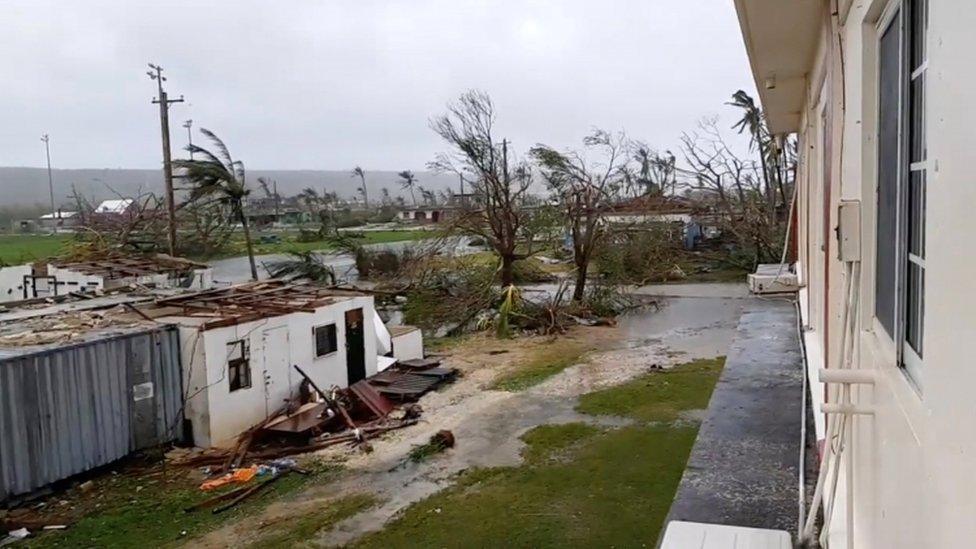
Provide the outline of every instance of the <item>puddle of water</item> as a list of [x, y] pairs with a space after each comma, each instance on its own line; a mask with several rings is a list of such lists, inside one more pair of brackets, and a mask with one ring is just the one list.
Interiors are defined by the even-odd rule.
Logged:
[[669, 354], [681, 354], [689, 359], [709, 358], [726, 354], [733, 337], [746, 300], [703, 297], [658, 298], [657, 306], [621, 316], [618, 320], [618, 325], [625, 333], [625, 339], [632, 346], [636, 347], [653, 344], [666, 346]]

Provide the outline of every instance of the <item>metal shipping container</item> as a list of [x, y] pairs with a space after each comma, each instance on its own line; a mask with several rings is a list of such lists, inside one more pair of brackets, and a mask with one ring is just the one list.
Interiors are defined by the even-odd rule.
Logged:
[[62, 346], [0, 350], [0, 502], [11, 496], [30, 492], [46, 485], [112, 462], [138, 450], [180, 439], [182, 428], [182, 388], [178, 331], [174, 326], [159, 326], [104, 336]]

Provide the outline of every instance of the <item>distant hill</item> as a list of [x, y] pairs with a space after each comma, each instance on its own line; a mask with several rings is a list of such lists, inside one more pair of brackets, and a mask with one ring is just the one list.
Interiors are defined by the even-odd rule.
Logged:
[[[85, 196], [94, 201], [118, 197], [111, 189], [127, 197], [146, 191], [161, 192], [163, 187], [162, 170], [138, 169], [54, 169], [53, 174], [56, 203], [67, 207], [73, 204], [70, 197], [72, 184]], [[246, 175], [253, 193], [262, 194], [257, 180], [261, 176], [277, 181], [278, 193], [284, 196], [294, 195], [306, 188], [311, 187], [319, 191], [334, 191], [345, 198], [355, 196], [358, 180], [350, 177], [350, 170], [249, 170]], [[43, 168], [0, 167], [0, 207], [45, 204], [49, 202], [47, 170]], [[367, 171], [367, 185], [371, 199], [379, 199], [382, 187], [388, 188], [392, 196], [402, 195], [410, 202], [409, 192], [400, 189], [399, 180], [394, 171]], [[437, 192], [452, 187], [456, 193], [459, 189], [457, 177], [429, 172], [415, 172], [420, 186]]]

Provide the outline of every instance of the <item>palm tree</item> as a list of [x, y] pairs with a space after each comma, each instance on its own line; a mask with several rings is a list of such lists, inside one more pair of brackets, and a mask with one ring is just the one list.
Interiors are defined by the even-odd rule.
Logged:
[[382, 205], [385, 206], [389, 205], [390, 201], [391, 201], [389, 188], [385, 187], [381, 188], [382, 201]]
[[365, 170], [358, 166], [357, 166], [351, 171], [351, 176], [360, 178], [361, 183], [360, 192], [363, 197], [365, 207], [368, 211], [369, 207], [368, 194], [365, 177]]
[[181, 171], [180, 178], [190, 183], [189, 202], [207, 199], [227, 205], [240, 222], [243, 228], [252, 279], [257, 280], [258, 276], [255, 261], [253, 246], [246, 214], [244, 210], [244, 202], [249, 193], [245, 180], [245, 170], [242, 162], [233, 158], [223, 141], [207, 129], [201, 127], [200, 132], [212, 142], [216, 153], [194, 144], [189, 145], [185, 148], [191, 155], [196, 154], [198, 159], [189, 160], [181, 159], [173, 161], [173, 165]]
[[409, 189], [415, 208], [417, 205], [417, 201], [414, 193], [414, 189], [417, 183], [417, 179], [413, 172], [408, 170], [405, 170], [398, 173], [398, 177], [401, 178], [401, 189]]
[[750, 138], [750, 147], [757, 147], [759, 152], [763, 178], [766, 188], [770, 190], [770, 178], [774, 177], [784, 205], [787, 199], [782, 183], [777, 176], [779, 171], [771, 172], [769, 166], [770, 159], [776, 162], [777, 152], [772, 143], [772, 138], [766, 125], [764, 114], [750, 95], [742, 90], [733, 93], [732, 100], [726, 104], [743, 109], [743, 117], [732, 127], [740, 133], [748, 131]]

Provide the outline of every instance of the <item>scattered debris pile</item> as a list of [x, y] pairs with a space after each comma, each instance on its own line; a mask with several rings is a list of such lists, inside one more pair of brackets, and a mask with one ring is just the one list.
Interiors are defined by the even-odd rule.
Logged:
[[20, 318], [7, 322], [0, 322], [0, 347], [20, 347], [68, 343], [93, 332], [102, 332], [112, 329], [123, 330], [148, 323], [143, 319], [131, 313], [123, 304], [107, 309], [65, 311], [45, 316], [37, 316], [29, 318]]
[[[285, 460], [287, 456], [309, 453], [340, 444], [348, 444], [365, 452], [372, 451], [368, 440], [377, 435], [416, 424], [422, 412], [421, 406], [411, 403], [440, 384], [454, 380], [457, 370], [441, 367], [439, 361], [420, 359], [400, 362], [370, 379], [360, 381], [345, 389], [322, 390], [296, 365], [295, 370], [305, 379], [302, 385], [303, 402], [287, 405], [268, 419], [241, 434], [234, 448], [213, 448], [197, 452], [187, 451], [171, 458], [175, 465], [203, 467], [210, 478], [200, 486], [203, 491], [237, 483], [250, 484], [255, 478], [268, 477], [261, 485], [295, 469], [293, 461]], [[451, 436], [438, 439], [436, 453], [453, 445], [453, 434], [443, 431]], [[193, 510], [213, 505], [225, 499], [212, 498], [193, 506]], [[249, 493], [239, 490], [239, 496], [248, 497]], [[226, 505], [214, 508], [214, 513], [224, 509]]]

